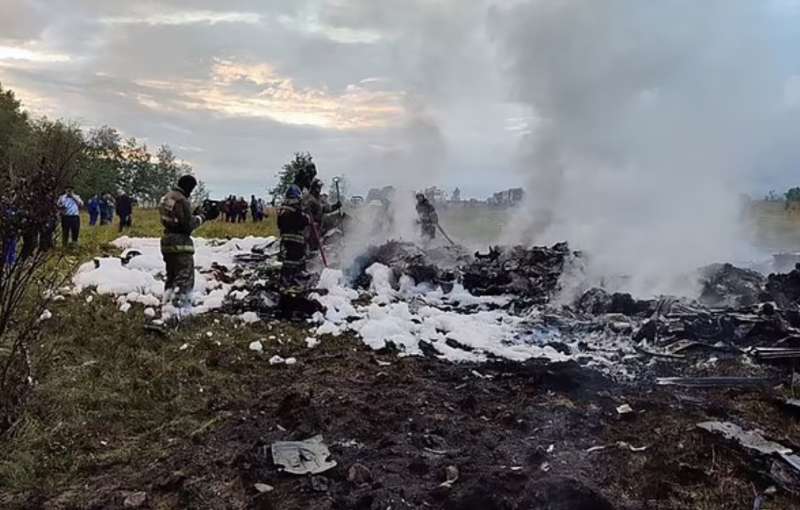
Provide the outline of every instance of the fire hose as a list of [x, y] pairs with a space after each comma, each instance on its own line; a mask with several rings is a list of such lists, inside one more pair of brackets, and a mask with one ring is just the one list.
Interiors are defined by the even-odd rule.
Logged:
[[327, 259], [324, 250], [322, 241], [320, 237], [319, 232], [315, 223], [312, 218], [309, 218], [310, 222], [311, 230], [318, 245], [321, 259], [325, 268], [329, 267], [328, 266]]
[[436, 225], [441, 233], [445, 238], [452, 246], [456, 246], [456, 244], [447, 234], [444, 230], [442, 226], [437, 222]]

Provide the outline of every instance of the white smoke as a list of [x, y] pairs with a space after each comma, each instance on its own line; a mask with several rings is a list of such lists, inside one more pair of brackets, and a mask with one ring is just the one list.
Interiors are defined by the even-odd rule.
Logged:
[[782, 94], [787, 77], [778, 63], [774, 30], [775, 13], [770, 3], [733, 0], [665, 0], [653, 3], [635, 0], [532, 0], [490, 10], [489, 25], [504, 58], [500, 63], [510, 76], [514, 98], [532, 106], [535, 113], [519, 164], [525, 177], [528, 202], [505, 234], [505, 240], [539, 244], [568, 239], [572, 246], [586, 251], [598, 275], [630, 275], [626, 287], [635, 293], [686, 292], [684, 274], [708, 262], [735, 260], [744, 248], [739, 193], [748, 190], [758, 164], [786, 120]]

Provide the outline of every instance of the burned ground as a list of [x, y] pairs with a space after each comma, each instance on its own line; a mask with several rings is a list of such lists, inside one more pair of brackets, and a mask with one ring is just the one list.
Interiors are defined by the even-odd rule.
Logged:
[[[23, 490], [3, 491], [2, 502], [6, 508], [124, 508], [132, 493], [147, 493], [141, 508], [393, 509], [410, 508], [473, 509], [616, 509], [751, 508], [755, 495], [777, 484], [770, 472], [774, 459], [758, 458], [695, 427], [699, 421], [723, 420], [758, 426], [769, 437], [791, 447], [800, 445], [799, 419], [780, 403], [791, 394], [790, 368], [774, 367], [775, 386], [755, 390], [689, 389], [657, 386], [651, 382], [620, 383], [574, 363], [548, 364], [534, 360], [523, 363], [454, 364], [428, 358], [398, 358], [395, 353], [371, 351], [352, 338], [325, 338], [314, 350], [305, 347], [306, 328], [286, 323], [233, 328], [228, 320], [208, 318], [195, 322], [184, 337], [162, 339], [131, 330], [134, 317], [118, 325], [119, 339], [134, 342], [136, 360], [142, 372], [135, 380], [113, 382], [116, 355], [103, 352], [102, 339], [84, 340], [83, 350], [90, 352], [96, 363], [89, 365], [73, 347], [59, 354], [73, 375], [52, 381], [62, 386], [59, 395], [87, 398], [81, 386], [92, 383], [97, 394], [106, 394], [109, 385], [120, 384], [105, 402], [87, 405], [93, 411], [54, 425], [36, 472]], [[282, 474], [273, 465], [267, 448], [273, 441], [303, 439], [322, 433], [338, 466], [323, 474], [309, 477]], [[800, 499], [781, 486], [765, 508], [795, 508]], [[268, 358], [273, 354], [298, 357], [297, 365], [270, 365]], [[153, 402], [131, 402], [136, 387], [151, 388]], [[660, 360], [654, 369], [660, 373], [681, 369], [671, 360]], [[86, 319], [101, 321], [82, 305], [64, 303]], [[248, 340], [264, 338], [264, 354], [247, 350]], [[442, 486], [449, 466], [457, 468], [458, 478], [450, 487]], [[74, 318], [52, 323], [63, 331], [81, 327]], [[627, 403], [634, 412], [620, 415], [616, 408]], [[177, 405], [189, 416], [179, 417], [168, 410]], [[257, 482], [275, 489], [261, 494], [255, 488]], [[165, 365], [146, 366], [161, 357]], [[5, 451], [4, 464], [14, 459]]]
[[[550, 248], [514, 249], [465, 260], [460, 253], [429, 254], [412, 249], [411, 260], [393, 251], [375, 251], [375, 261], [390, 263], [396, 276], [410, 272], [439, 284], [469, 273], [489, 294], [513, 291], [523, 298], [508, 302], [509, 313], [525, 313], [517, 343], [543, 341], [571, 361], [510, 361], [487, 354], [485, 363], [453, 363], [437, 358], [444, 346], [428, 342], [422, 356], [404, 356], [389, 347], [375, 351], [349, 330], [338, 337], [319, 336], [320, 345], [309, 349], [306, 338], [317, 335], [313, 324], [268, 318], [246, 326], [231, 316], [262, 307], [258, 292], [192, 321], [166, 339], [144, 330], [141, 309], [121, 315], [118, 303], [87, 290], [57, 303], [46, 327], [53, 340], [42, 345], [36, 356], [48, 354], [53, 362], [37, 375], [38, 383], [25, 416], [5, 433], [0, 462], [0, 506], [11, 508], [71, 508], [396, 509], [684, 509], [751, 508], [763, 498], [763, 509], [787, 509], [799, 506], [797, 471], [781, 457], [760, 455], [696, 427], [704, 421], [732, 422], [793, 450], [800, 448], [793, 357], [767, 358], [753, 347], [792, 346], [798, 336], [797, 279], [793, 274], [760, 279], [730, 266], [717, 266], [708, 273], [707, 300], [665, 298], [642, 300], [593, 288], [568, 307], [549, 303], [568, 262], [581, 256], [560, 245]], [[284, 474], [274, 465], [269, 448], [275, 441], [302, 440], [321, 434], [338, 466], [313, 477]], [[688, 376], [709, 386], [708, 377], [737, 377], [714, 387], [688, 387], [663, 378]], [[237, 289], [247, 271], [217, 267], [210, 270]], [[496, 283], [510, 269], [524, 285]], [[298, 359], [294, 365], [270, 363], [273, 355]], [[543, 340], [535, 335], [540, 332], [559, 333]], [[452, 267], [431, 262], [451, 258]], [[725, 309], [717, 298], [733, 297]], [[450, 349], [466, 347], [447, 338]], [[249, 347], [257, 339], [263, 352]]]

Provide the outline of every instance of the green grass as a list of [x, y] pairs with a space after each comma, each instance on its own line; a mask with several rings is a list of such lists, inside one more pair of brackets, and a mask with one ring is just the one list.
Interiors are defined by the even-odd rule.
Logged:
[[[109, 244], [122, 235], [133, 237], [160, 237], [163, 232], [158, 211], [154, 209], [134, 209], [133, 226], [120, 234], [118, 226], [118, 217], [112, 225], [96, 226], [90, 226], [87, 213], [82, 214], [82, 220], [78, 251], [70, 250], [70, 254], [78, 256], [82, 261], [100, 255], [108, 255], [117, 251]], [[256, 223], [250, 221], [243, 223], [227, 223], [221, 220], [210, 221], [204, 224], [193, 233], [194, 237], [227, 239], [245, 237], [249, 235], [264, 237], [278, 234], [274, 213], [262, 222]]]
[[268, 366], [267, 357], [249, 351], [248, 344], [260, 338], [269, 352], [303, 349], [303, 340], [309, 332], [288, 324], [279, 325], [285, 339], [283, 346], [266, 338], [278, 330], [267, 324], [244, 325], [224, 317], [205, 316], [192, 319], [177, 333], [165, 338], [144, 332], [145, 319], [139, 306], [127, 314], [120, 313], [111, 298], [94, 296], [92, 303], [85, 301], [89, 293], [54, 304], [54, 318], [46, 323], [44, 341], [34, 352], [35, 357], [46, 362], [37, 364], [37, 384], [21, 419], [0, 441], [0, 507], [7, 508], [9, 501], [2, 498], [35, 493], [56, 494], [73, 487], [72, 480], [85, 480], [114, 465], [121, 469], [143, 469], [172, 450], [209, 432], [224, 421], [231, 411], [249, 405], [251, 396], [256, 393], [257, 374]]
[[[37, 382], [28, 405], [17, 425], [0, 439], [0, 507], [7, 508], [33, 494], [55, 495], [71, 489], [80, 493], [86, 480], [115, 465], [116, 470], [146, 470], [148, 465], [220, 425], [232, 410], [250, 405], [249, 396], [258, 392], [259, 371], [268, 370], [267, 357], [248, 351], [248, 344], [255, 339], [263, 340], [280, 328], [295, 343], [266, 346], [272, 353], [300, 347], [307, 332], [289, 324], [258, 324], [245, 326], [214, 314], [192, 319], [179, 333], [163, 339], [144, 332], [142, 307], [136, 306], [127, 314], [120, 313], [111, 299], [97, 296], [88, 304], [85, 293], [53, 304], [54, 318], [45, 323], [43, 341], [33, 352]], [[756, 204], [752, 221], [757, 237], [773, 246], [800, 247], [800, 222], [798, 215], [787, 213], [780, 204]], [[507, 212], [480, 209], [452, 210], [442, 212], [442, 223], [455, 240], [479, 237], [491, 242], [507, 219]], [[117, 226], [90, 227], [84, 217], [79, 250], [71, 255], [76, 261], [117, 252], [109, 243], [119, 236]], [[209, 223], [197, 230], [196, 236], [219, 238], [275, 235], [274, 214], [264, 223], [229, 224], [219, 221]], [[124, 235], [154, 237], [162, 233], [156, 210], [135, 210], [133, 227]]]

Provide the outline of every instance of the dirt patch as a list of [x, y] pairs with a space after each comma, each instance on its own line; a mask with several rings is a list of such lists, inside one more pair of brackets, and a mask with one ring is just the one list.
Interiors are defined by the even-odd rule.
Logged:
[[[141, 490], [148, 496], [140, 508], [367, 509], [543, 509], [554, 510], [622, 509], [751, 508], [755, 494], [773, 485], [767, 459], [757, 462], [736, 447], [696, 430], [695, 423], [709, 419], [733, 419], [758, 425], [771, 436], [792, 445], [800, 444], [800, 433], [795, 419], [772, 402], [773, 395], [722, 390], [681, 390], [619, 384], [576, 364], [512, 363], [502, 362], [479, 365], [452, 364], [424, 358], [403, 358], [371, 352], [354, 341], [329, 339], [313, 350], [293, 348], [300, 362], [292, 366], [271, 366], [265, 357], [245, 375], [229, 369], [235, 364], [221, 353], [208, 370], [226, 371], [241, 384], [241, 400], [215, 403], [211, 412], [218, 420], [145, 465], [114, 463], [84, 472], [67, 487], [54, 492], [19, 494], [9, 508], [123, 508], [127, 496]], [[339, 466], [315, 477], [284, 475], [272, 463], [269, 447], [273, 441], [306, 439], [321, 433]], [[796, 508], [800, 500], [781, 487], [769, 502], [769, 509]], [[615, 408], [628, 403], [634, 412], [620, 416]], [[260, 494], [254, 484], [266, 484], [273, 489]], [[445, 484], [455, 471], [458, 479]]]

